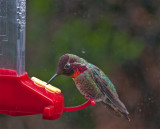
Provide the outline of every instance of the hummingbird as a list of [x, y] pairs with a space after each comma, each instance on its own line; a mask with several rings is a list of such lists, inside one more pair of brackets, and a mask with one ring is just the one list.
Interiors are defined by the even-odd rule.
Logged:
[[126, 108], [125, 106], [119, 98], [119, 97], [115, 88], [113, 84], [110, 80], [104, 73], [103, 71], [96, 66], [88, 62], [84, 59], [72, 54], [66, 54], [62, 56], [61, 56], [58, 63], [58, 66], [56, 74], [49, 80], [47, 84], [48, 84], [56, 77], [60, 75], [68, 76], [68, 77], [72, 78], [75, 83], [76, 87], [77, 87], [81, 94], [85, 96], [85, 98], [89, 98], [90, 97], [94, 99], [96, 103], [97, 102], [101, 102], [103, 104], [112, 111], [119, 116], [123, 116], [130, 121], [129, 116], [128, 118], [129, 113]]

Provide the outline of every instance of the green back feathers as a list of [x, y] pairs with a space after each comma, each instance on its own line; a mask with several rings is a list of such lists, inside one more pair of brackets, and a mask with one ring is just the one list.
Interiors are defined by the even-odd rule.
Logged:
[[89, 62], [87, 66], [90, 68], [95, 68], [96, 73], [98, 74], [100, 78], [105, 79], [105, 80], [108, 84], [108, 85], [112, 90], [113, 92], [117, 94], [118, 97], [118, 95], [115, 88], [113, 84], [110, 80], [104, 73], [105, 72], [103, 72], [96, 66], [90, 63]]

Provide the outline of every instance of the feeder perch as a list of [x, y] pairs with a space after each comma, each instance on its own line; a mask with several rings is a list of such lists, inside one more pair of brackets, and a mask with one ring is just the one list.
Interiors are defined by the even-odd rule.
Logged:
[[91, 104], [94, 105], [95, 101], [91, 98], [88, 99], [88, 101], [81, 105], [74, 107], [64, 107], [64, 98], [62, 94], [59, 89], [50, 85], [46, 85], [46, 83], [36, 78], [29, 78], [27, 72], [25, 72], [25, 33], [26, 19], [25, 21], [26, 15], [26, 0], [0, 0], [0, 113], [13, 116], [22, 116], [27, 115], [42, 114], [44, 119], [53, 120], [59, 118], [64, 112], [71, 111], [76, 111], [85, 108]]

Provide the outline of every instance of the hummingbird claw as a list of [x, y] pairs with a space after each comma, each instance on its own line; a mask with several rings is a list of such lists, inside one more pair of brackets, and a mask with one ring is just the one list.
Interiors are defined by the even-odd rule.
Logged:
[[85, 97], [88, 101], [90, 98], [94, 98], [90, 95], [85, 96]]
[[85, 96], [85, 99], [89, 100], [90, 97], [89, 96]]
[[84, 97], [91, 102], [91, 105], [95, 105], [95, 101], [92, 96], [89, 95]]

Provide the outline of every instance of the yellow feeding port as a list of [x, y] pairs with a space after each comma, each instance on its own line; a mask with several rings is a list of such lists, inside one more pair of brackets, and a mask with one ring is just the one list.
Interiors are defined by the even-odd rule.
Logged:
[[57, 93], [61, 93], [61, 90], [56, 87], [53, 86], [49, 84], [47, 86], [47, 83], [35, 77], [32, 77], [31, 80], [39, 86], [45, 88], [50, 91], [53, 92]]

